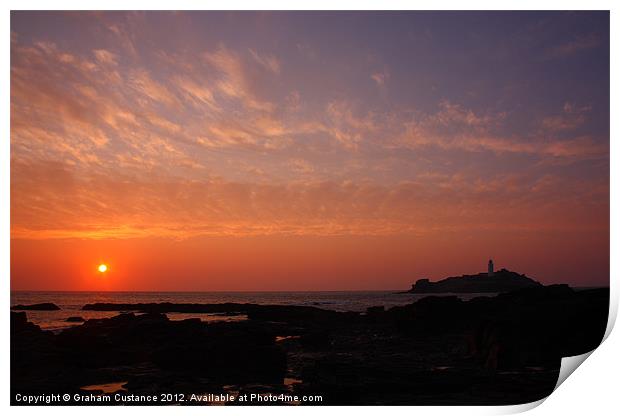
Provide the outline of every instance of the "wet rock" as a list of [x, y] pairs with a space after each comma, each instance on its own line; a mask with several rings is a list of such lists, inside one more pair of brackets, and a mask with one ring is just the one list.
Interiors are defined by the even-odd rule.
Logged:
[[66, 322], [76, 322], [74, 323], [81, 322], [85, 322], [85, 320], [83, 317], [79, 316], [71, 316], [66, 319]]

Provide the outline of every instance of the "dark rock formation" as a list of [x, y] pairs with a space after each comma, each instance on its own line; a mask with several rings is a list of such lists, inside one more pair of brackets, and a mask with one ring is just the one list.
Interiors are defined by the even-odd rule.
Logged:
[[139, 385], [144, 365], [157, 376], [157, 383], [148, 387], [158, 392], [176, 390], [173, 381], [183, 382], [197, 378], [202, 380], [194, 386], [208, 390], [226, 384], [253, 383], [282, 383], [286, 370], [286, 355], [276, 343], [274, 332], [260, 325], [252, 325], [242, 322], [227, 322], [208, 324], [198, 319], [171, 321], [164, 314], [150, 313], [139, 315], [126, 313], [110, 318], [88, 320], [79, 326], [68, 328], [57, 334], [40, 330], [37, 326], [26, 321], [25, 312], [11, 314], [12, 387], [22, 392], [35, 391], [73, 391], [84, 385], [113, 381], [118, 377], [131, 381], [130, 385]]
[[32, 323], [27, 320], [27, 314], [24, 312], [11, 312], [10, 321], [11, 333], [20, 333], [26, 331], [32, 331], [36, 332], [40, 331], [40, 327]]
[[559, 358], [581, 354], [596, 348], [602, 339], [607, 324], [609, 292], [606, 288], [575, 292], [566, 285], [553, 285], [548, 287], [524, 289], [514, 292], [500, 295], [488, 302], [477, 305], [472, 301], [473, 312], [477, 317], [476, 325], [471, 332], [472, 352], [485, 367], [494, 369], [521, 368], [528, 366], [540, 366], [559, 365]]
[[71, 316], [66, 319], [66, 322], [74, 322], [78, 323], [80, 322], [84, 322], [85, 320], [83, 317], [79, 316]]
[[11, 386], [12, 398], [14, 393], [23, 391], [38, 392], [51, 392], [65, 387], [61, 382], [57, 387], [49, 383], [44, 377], [56, 371], [62, 373], [62, 364], [57, 359], [58, 350], [54, 343], [54, 335], [50, 332], [42, 331], [39, 326], [27, 321], [27, 316], [25, 312], [11, 312], [10, 334]]
[[11, 307], [11, 310], [32, 310], [47, 311], [60, 310], [60, 307], [59, 307], [53, 303], [38, 303], [40, 304], [24, 305], [16, 305]]
[[501, 269], [490, 276], [486, 273], [481, 273], [474, 275], [466, 275], [450, 277], [444, 279], [436, 282], [432, 282], [427, 279], [419, 279], [407, 293], [496, 293], [507, 292], [524, 288], [541, 286], [540, 283], [524, 275], [504, 269]]
[[607, 322], [609, 289], [599, 289], [576, 292], [566, 285], [550, 285], [524, 289], [491, 297], [481, 297], [465, 302], [454, 296], [439, 297], [435, 296], [426, 297], [411, 305], [391, 308], [388, 312], [400, 330], [413, 335], [430, 334], [440, 331], [451, 331], [463, 333], [467, 342], [469, 351], [483, 366], [494, 369], [508, 369], [529, 366], [542, 366], [554, 364], [562, 357], [580, 354], [595, 348], [602, 339]]
[[481, 297], [466, 301], [450, 296], [445, 297], [431, 296], [406, 306], [391, 308], [385, 312], [382, 324], [373, 313], [366, 317], [368, 324], [355, 326], [344, 332], [334, 332], [330, 348], [312, 357], [302, 368], [303, 383], [296, 390], [304, 394], [323, 394], [326, 404], [348, 405], [391, 404], [409, 405], [450, 404], [490, 405], [526, 403], [543, 398], [552, 392], [557, 380], [561, 357], [579, 354], [595, 349], [602, 339], [607, 321], [609, 289], [600, 289], [576, 292], [564, 284], [546, 287], [534, 287], [492, 297]]
[[385, 307], [383, 306], [375, 306], [371, 307], [366, 308], [366, 316], [370, 318], [382, 318], [384, 315], [385, 311]]
[[271, 321], [293, 323], [298, 322], [311, 323], [315, 325], [321, 325], [322, 323], [355, 319], [359, 317], [359, 313], [351, 312], [344, 313], [308, 306], [266, 305], [229, 303], [207, 304], [167, 303], [130, 304], [109, 303], [84, 304], [82, 310], [109, 311], [131, 311], [151, 313], [167, 313], [171, 312], [190, 313], [217, 313], [231, 315], [246, 314], [250, 320]]

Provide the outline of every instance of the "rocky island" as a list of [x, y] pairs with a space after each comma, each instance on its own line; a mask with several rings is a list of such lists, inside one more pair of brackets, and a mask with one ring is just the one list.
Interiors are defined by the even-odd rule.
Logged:
[[60, 310], [60, 307], [59, 307], [53, 303], [37, 303], [39, 304], [23, 305], [19, 304], [11, 307], [12, 310], [26, 310], [43, 311], [47, 311]]
[[505, 269], [494, 271], [493, 266], [493, 261], [489, 259], [488, 271], [476, 274], [449, 277], [432, 283], [429, 279], [424, 278], [417, 281], [407, 293], [502, 293], [525, 288], [538, 287], [542, 286], [540, 283], [524, 275]]

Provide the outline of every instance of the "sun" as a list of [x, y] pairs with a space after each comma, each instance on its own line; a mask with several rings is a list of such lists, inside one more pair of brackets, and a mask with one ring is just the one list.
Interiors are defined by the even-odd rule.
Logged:
[[105, 273], [108, 269], [107, 265], [105, 264], [100, 264], [98, 267], [98, 271], [101, 273]]

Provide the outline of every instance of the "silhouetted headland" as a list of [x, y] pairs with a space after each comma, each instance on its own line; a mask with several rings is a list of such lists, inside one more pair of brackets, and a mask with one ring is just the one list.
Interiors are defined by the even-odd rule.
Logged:
[[502, 269], [498, 271], [493, 271], [493, 263], [491, 259], [489, 262], [489, 269], [487, 272], [470, 275], [455, 276], [446, 278], [435, 282], [425, 278], [417, 280], [410, 290], [404, 293], [503, 293], [525, 288], [536, 287], [542, 286], [540, 283], [524, 275], [506, 269]]

